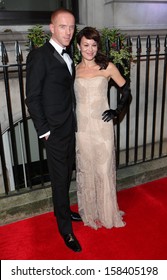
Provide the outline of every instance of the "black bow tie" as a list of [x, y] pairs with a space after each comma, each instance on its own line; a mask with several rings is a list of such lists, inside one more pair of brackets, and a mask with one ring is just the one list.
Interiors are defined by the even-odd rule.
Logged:
[[67, 49], [63, 49], [61, 53], [62, 56], [65, 52], [66, 53], [68, 54], [68, 53]]

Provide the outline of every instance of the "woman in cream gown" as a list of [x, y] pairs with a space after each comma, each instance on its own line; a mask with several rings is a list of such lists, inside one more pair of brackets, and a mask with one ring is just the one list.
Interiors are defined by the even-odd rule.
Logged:
[[77, 127], [76, 138], [76, 177], [78, 204], [79, 212], [85, 225], [96, 229], [102, 226], [107, 228], [118, 227], [122, 227], [126, 224], [122, 220], [123, 212], [119, 210], [117, 202], [116, 189], [116, 177], [115, 154], [113, 119], [118, 116], [117, 110], [109, 109], [107, 95], [108, 87], [108, 83], [111, 78], [122, 88], [126, 82], [117, 69], [113, 64], [107, 61], [107, 58], [99, 53], [100, 36], [97, 30], [91, 27], [86, 27], [79, 32], [77, 36], [78, 47], [82, 56], [82, 61], [76, 67], [76, 75], [74, 87], [75, 88], [76, 104]]

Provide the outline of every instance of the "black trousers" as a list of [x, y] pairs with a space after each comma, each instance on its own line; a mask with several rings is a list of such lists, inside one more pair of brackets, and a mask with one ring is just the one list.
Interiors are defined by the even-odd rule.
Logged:
[[73, 232], [72, 227], [70, 206], [69, 191], [75, 158], [75, 132], [71, 131], [69, 135], [64, 136], [60, 136], [57, 132], [53, 133], [53, 131], [47, 140], [44, 140], [45, 146], [46, 148], [47, 160], [50, 177], [52, 189], [53, 204], [54, 208], [54, 213], [56, 217], [59, 231], [61, 235], [67, 234]]

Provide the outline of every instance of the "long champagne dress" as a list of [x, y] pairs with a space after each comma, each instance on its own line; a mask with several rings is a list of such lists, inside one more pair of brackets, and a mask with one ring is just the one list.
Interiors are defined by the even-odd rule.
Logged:
[[125, 224], [122, 219], [123, 212], [119, 211], [116, 194], [116, 181], [115, 158], [115, 151], [114, 134], [113, 121], [105, 122], [102, 119], [102, 113], [109, 108], [107, 96], [108, 84], [108, 79], [102, 76], [91, 78], [76, 78], [75, 82], [76, 110], [78, 129], [76, 133], [76, 180], [79, 212], [85, 225], [89, 226], [96, 229], [102, 226], [107, 228], [118, 227], [123, 227]]

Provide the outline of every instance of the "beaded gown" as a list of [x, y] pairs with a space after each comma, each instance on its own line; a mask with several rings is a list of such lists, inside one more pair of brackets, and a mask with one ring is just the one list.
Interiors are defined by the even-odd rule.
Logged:
[[107, 78], [103, 76], [98, 76], [93, 78], [75, 78], [75, 87], [77, 123], [76, 142], [76, 179], [78, 203], [78, 209], [85, 226], [86, 225], [96, 229], [102, 226], [107, 228], [118, 227], [123, 227], [125, 224], [122, 218], [123, 212], [119, 210], [117, 202], [116, 189], [115, 149], [113, 121], [105, 122], [102, 119], [102, 113], [109, 108], [107, 96], [108, 84]]

